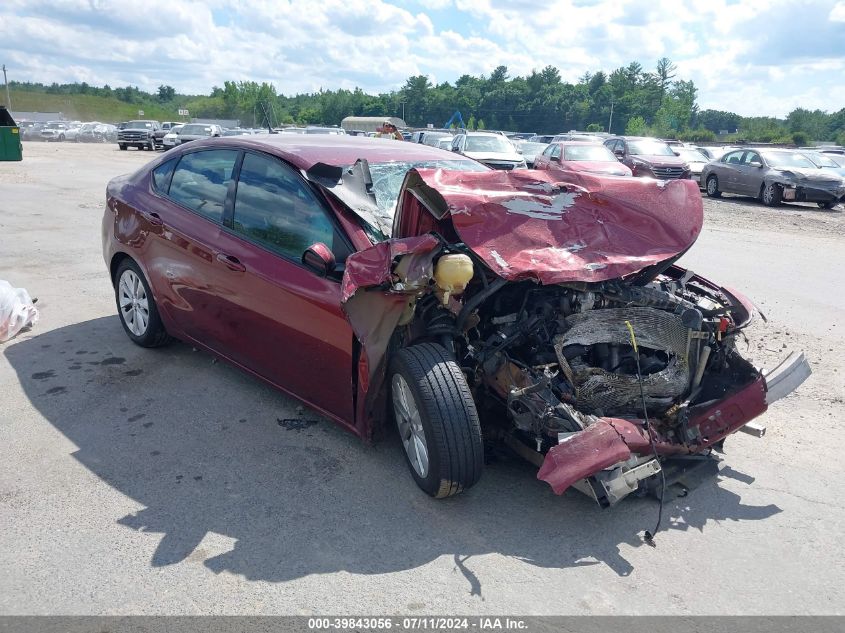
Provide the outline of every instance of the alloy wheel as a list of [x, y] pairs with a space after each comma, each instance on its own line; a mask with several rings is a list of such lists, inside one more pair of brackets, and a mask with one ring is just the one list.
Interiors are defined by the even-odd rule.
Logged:
[[419, 477], [424, 478], [428, 475], [429, 464], [428, 449], [419, 410], [410, 388], [404, 378], [400, 374], [395, 374], [392, 379], [392, 397], [395, 416], [397, 425], [402, 443], [411, 465]]
[[150, 318], [149, 303], [143, 283], [137, 274], [132, 270], [126, 269], [120, 277], [118, 288], [119, 304], [122, 319], [132, 334], [139, 337], [144, 335], [148, 327]]

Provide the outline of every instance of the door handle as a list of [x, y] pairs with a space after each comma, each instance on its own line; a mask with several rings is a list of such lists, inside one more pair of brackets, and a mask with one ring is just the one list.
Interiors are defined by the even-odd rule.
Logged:
[[240, 272], [244, 272], [246, 269], [245, 265], [240, 262], [236, 257], [223, 253], [218, 253], [216, 256], [217, 261], [222, 263], [231, 270]]
[[163, 226], [163, 221], [158, 214], [154, 212], [148, 213], [142, 213], [142, 215], [149, 224], [153, 226]]

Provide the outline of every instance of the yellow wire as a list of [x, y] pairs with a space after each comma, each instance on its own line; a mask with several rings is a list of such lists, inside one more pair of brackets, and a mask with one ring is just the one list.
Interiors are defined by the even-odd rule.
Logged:
[[631, 340], [634, 352], [638, 354], [638, 348], [634, 332], [632, 325], [630, 321], [626, 320], [625, 323], [629, 331]]

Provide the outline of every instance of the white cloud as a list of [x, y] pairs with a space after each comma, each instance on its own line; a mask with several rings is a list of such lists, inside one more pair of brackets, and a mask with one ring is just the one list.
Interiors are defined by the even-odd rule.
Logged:
[[845, 51], [845, 4], [842, 0], [734, 2], [730, 0], [604, 0], [590, 4], [577, 0], [560, 0], [543, 4], [532, 0], [325, 0], [244, 0], [240, 2], [177, 0], [9, 0], [0, 7], [0, 54], [15, 79], [48, 82], [86, 81], [93, 84], [135, 85], [152, 90], [164, 82], [184, 92], [205, 93], [226, 79], [270, 81], [284, 94], [341, 87], [377, 92], [400, 88], [409, 75], [427, 74], [436, 82], [453, 81], [463, 74], [489, 74], [498, 64], [507, 66], [511, 75], [524, 75], [550, 64], [559, 68], [564, 79], [574, 81], [586, 71], [610, 70], [637, 60], [648, 70], [664, 55], [678, 64], [678, 76], [696, 81], [701, 108], [731, 109], [742, 114], [783, 115], [796, 105], [837, 111], [845, 102], [841, 81]]

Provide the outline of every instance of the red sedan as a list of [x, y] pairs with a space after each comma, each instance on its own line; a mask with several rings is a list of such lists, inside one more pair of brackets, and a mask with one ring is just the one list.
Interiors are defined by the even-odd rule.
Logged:
[[535, 157], [534, 169], [548, 170], [553, 169], [568, 171], [593, 173], [601, 175], [624, 176], [632, 176], [632, 170], [620, 162], [614, 154], [603, 145], [585, 142], [568, 141], [551, 143], [541, 155]]
[[702, 201], [694, 182], [598, 178], [573, 173], [492, 171], [469, 159], [428, 146], [357, 137], [268, 135], [199, 141], [171, 150], [137, 171], [109, 182], [102, 231], [104, 256], [114, 286], [118, 314], [130, 340], [145, 347], [158, 346], [176, 338], [201, 347], [285, 391], [367, 440], [391, 420], [396, 424], [413, 478], [432, 497], [452, 496], [479, 481], [486, 444], [505, 443], [540, 467], [538, 475], [559, 493], [574, 485], [607, 507], [638, 488], [651, 489], [678, 456], [707, 452], [798, 385], [810, 371], [800, 355], [766, 376], [741, 357], [732, 340], [753, 316], [749, 301], [673, 264], [693, 244], [702, 226]]

